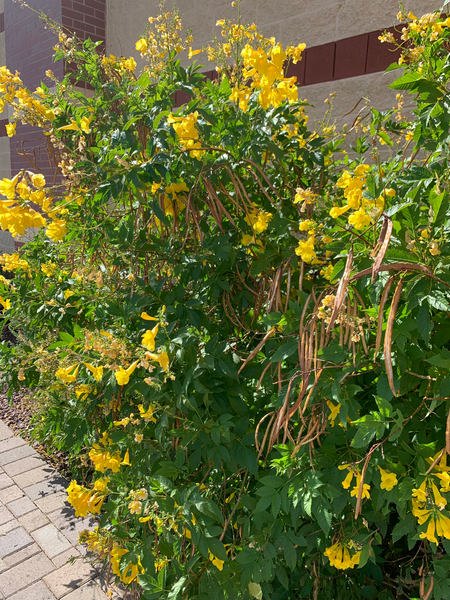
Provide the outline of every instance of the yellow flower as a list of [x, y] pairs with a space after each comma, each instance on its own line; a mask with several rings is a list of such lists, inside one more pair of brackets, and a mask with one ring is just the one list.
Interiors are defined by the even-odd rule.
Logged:
[[132, 57], [128, 58], [130, 59], [123, 59], [121, 64], [124, 67], [128, 70], [132, 72], [134, 71], [137, 65], [137, 64], [134, 58]]
[[442, 473], [439, 473], [435, 475], [440, 479], [441, 479], [441, 491], [445, 493], [446, 492], [450, 492], [450, 474], [446, 472]]
[[216, 567], [219, 571], [222, 571], [223, 569], [224, 561], [220, 560], [216, 557], [209, 551], [209, 559]]
[[299, 223], [299, 230], [302, 231], [309, 231], [315, 229], [316, 225], [314, 221], [312, 220], [306, 220]]
[[95, 483], [93, 491], [77, 484], [77, 482], [73, 479], [67, 490], [68, 496], [67, 500], [75, 509], [75, 516], [79, 517], [83, 517], [89, 514], [99, 514], [105, 498], [105, 492], [109, 479], [105, 477], [105, 480], [100, 479]]
[[164, 369], [166, 371], [168, 371], [169, 363], [169, 358], [166, 352], [163, 352], [159, 354], [150, 353], [150, 352], [145, 355], [154, 360], [158, 362], [160, 367]]
[[121, 465], [124, 465], [131, 466], [129, 453], [128, 449], [125, 454], [124, 458], [121, 463]]
[[[326, 400], [326, 402], [330, 410], [329, 420], [332, 427], [334, 427], [335, 423], [334, 422], [338, 415], [339, 415], [341, 404], [334, 405], [330, 400]], [[348, 488], [350, 484], [350, 481], [347, 487]], [[349, 476], [351, 473], [350, 471]], [[351, 482], [351, 477], [350, 480]]]
[[154, 408], [151, 404], [146, 411], [141, 403], [138, 407], [140, 413], [140, 417], [144, 419], [147, 422], [152, 421], [156, 424], [156, 420], [153, 416]]
[[143, 434], [138, 434], [136, 433], [134, 438], [135, 442], [140, 443], [143, 441]]
[[142, 38], [138, 40], [135, 45], [136, 50], [142, 53], [144, 53], [147, 51], [148, 45], [147, 40], [146, 38]]
[[41, 265], [41, 269], [44, 274], [48, 277], [54, 274], [55, 270], [56, 270], [57, 266], [55, 263], [45, 263]]
[[431, 247], [429, 248], [429, 252], [434, 256], [435, 256], [440, 254], [440, 251], [438, 245], [436, 241], [433, 241]]
[[380, 487], [381, 489], [385, 489], [387, 491], [391, 491], [395, 485], [397, 485], [398, 481], [396, 475], [379, 467], [380, 472], [381, 476], [381, 483]]
[[429, 520], [427, 530], [424, 532], [420, 533], [420, 538], [422, 539], [426, 539], [437, 544], [438, 544], [438, 540], [436, 539], [435, 534], [436, 526], [434, 518], [433, 517]]
[[80, 399], [85, 400], [90, 392], [92, 391], [93, 387], [89, 385], [85, 384], [81, 384], [75, 388], [75, 392], [78, 399]]
[[89, 134], [91, 130], [90, 129], [90, 123], [91, 123], [93, 119], [93, 114], [89, 117], [83, 116], [80, 121], [80, 127], [83, 132], [87, 134]]
[[329, 558], [330, 565], [338, 569], [343, 570], [350, 568], [354, 568], [358, 563], [359, 565], [361, 551], [356, 552], [352, 557], [349, 550], [345, 545], [341, 543], [337, 543], [325, 549], [324, 555]]
[[420, 234], [422, 238], [427, 239], [429, 238], [429, 233], [427, 229], [423, 229]]
[[342, 483], [342, 487], [347, 490], [350, 486], [354, 476], [354, 471], [352, 468], [347, 475]]
[[195, 56], [202, 52], [202, 49], [195, 50], [195, 51], [190, 48], [189, 49], [189, 59], [190, 59]]
[[415, 489], [412, 490], [412, 496], [413, 498], [417, 498], [419, 502], [426, 502], [427, 498], [426, 481], [425, 479], [420, 486], [419, 488]]
[[32, 182], [33, 186], [37, 188], [41, 188], [45, 186], [46, 185], [46, 181], [44, 176], [40, 174], [34, 174], [32, 177]]
[[130, 420], [130, 418], [129, 417], [125, 417], [125, 418], [119, 421], [113, 421], [113, 425], [116, 427], [121, 426], [126, 426], [129, 424]]
[[140, 523], [144, 523], [150, 520], [151, 518], [151, 516], [148, 516], [144, 517], [140, 517], [139, 520]]
[[447, 501], [443, 496], [442, 496], [434, 482], [432, 482], [431, 485], [435, 503], [435, 505], [441, 510], [446, 507]]
[[122, 386], [128, 384], [131, 375], [134, 371], [139, 363], [139, 359], [130, 365], [127, 369], [123, 369], [123, 367], [120, 367], [118, 372], [117, 370], [115, 373], [115, 377], [118, 384]]
[[94, 464], [95, 469], [103, 473], [108, 469], [112, 470], [114, 473], [120, 471], [120, 454], [117, 452], [113, 455], [108, 451], [97, 444], [93, 444], [93, 448], [89, 451], [89, 456], [91, 460]]
[[436, 531], [438, 535], [447, 539], [450, 539], [450, 519], [441, 513], [438, 513], [436, 517]]
[[94, 379], [98, 382], [102, 379], [103, 375], [103, 366], [100, 366], [96, 367], [89, 363], [84, 363], [84, 364], [88, 370], [92, 372]]
[[0, 305], [4, 308], [2, 309], [7, 310], [11, 308], [11, 303], [10, 299], [9, 299], [4, 300], [0, 295]]
[[8, 137], [12, 137], [15, 135], [16, 131], [16, 123], [14, 122], [15, 123], [10, 123], [6, 125], [6, 129]]
[[133, 514], [141, 514], [142, 510], [142, 503], [136, 499], [128, 504], [128, 508], [130, 509], [130, 513]]
[[157, 325], [151, 330], [147, 330], [142, 336], [142, 345], [145, 347], [150, 351], [154, 351], [155, 349], [155, 339], [158, 332], [159, 325]]
[[115, 546], [112, 550], [110, 555], [111, 559], [111, 565], [113, 573], [116, 575], [127, 585], [131, 583], [135, 580], [139, 573], [145, 573], [139, 560], [137, 565], [132, 563], [128, 563], [122, 573], [120, 570], [120, 565], [122, 561], [123, 556], [128, 553], [128, 550]]
[[348, 220], [349, 224], [354, 225], [355, 229], [359, 230], [363, 229], [369, 225], [371, 221], [370, 217], [366, 214], [364, 209], [361, 208], [350, 216]]
[[67, 225], [65, 220], [55, 219], [47, 228], [46, 235], [54, 242], [60, 241], [67, 233]]
[[79, 369], [79, 365], [77, 366], [74, 364], [66, 368], [59, 367], [55, 374], [57, 378], [58, 378], [65, 384], [69, 383], [74, 382], [78, 374]]
[[304, 262], [309, 263], [315, 258], [316, 258], [316, 254], [314, 250], [314, 246], [315, 240], [314, 235], [310, 235], [307, 240], [300, 240], [298, 246], [295, 250], [295, 252]]

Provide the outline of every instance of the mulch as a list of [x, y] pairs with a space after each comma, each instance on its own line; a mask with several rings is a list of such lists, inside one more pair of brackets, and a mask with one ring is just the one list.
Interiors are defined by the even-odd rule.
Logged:
[[13, 430], [15, 434], [21, 437], [29, 443], [42, 457], [45, 461], [64, 475], [70, 475], [70, 470], [67, 455], [53, 448], [51, 449], [32, 436], [33, 425], [32, 420], [35, 413], [35, 407], [32, 400], [32, 391], [26, 388], [13, 392], [12, 396], [8, 399], [6, 386], [0, 393], [0, 419]]

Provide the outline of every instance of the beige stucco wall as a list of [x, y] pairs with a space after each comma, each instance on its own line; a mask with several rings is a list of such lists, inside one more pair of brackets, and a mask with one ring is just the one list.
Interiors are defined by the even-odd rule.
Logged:
[[[308, 46], [315, 46], [394, 25], [399, 8], [399, 0], [241, 0], [242, 21], [249, 23], [254, 22], [267, 34], [274, 36], [284, 44], [305, 42]], [[158, 0], [106, 0], [107, 8], [107, 52], [119, 55], [135, 55], [134, 43], [138, 36], [144, 33], [148, 17], [158, 15]], [[178, 0], [177, 4], [185, 29], [192, 29], [194, 37], [194, 45], [200, 46], [210, 41], [213, 35], [220, 35], [220, 29], [215, 27], [216, 21], [221, 18], [237, 19], [238, 9], [231, 6], [231, 1], [217, 0]], [[411, 10], [418, 16], [426, 12], [439, 9], [442, 5], [442, 0], [405, 0], [406, 10]], [[171, 6], [172, 2], [167, 2], [167, 7]]]
[[[397, 23], [396, 16], [399, 9], [399, 0], [241, 0], [242, 21], [249, 23], [254, 22], [267, 36], [274, 36], [284, 44], [305, 42], [310, 47], [389, 27]], [[393, 108], [396, 93], [386, 87], [394, 77], [378, 73], [348, 79], [303, 87], [299, 94], [316, 107], [309, 110], [310, 118], [320, 119], [326, 108], [324, 100], [330, 93], [336, 92], [334, 115], [340, 123], [351, 123], [352, 117], [342, 118], [361, 98], [368, 97], [378, 109]], [[158, 15], [158, 0], [107, 0], [107, 52], [117, 55], [134, 56], [142, 67], [142, 63], [134, 46], [136, 39], [145, 31], [148, 17]], [[192, 29], [194, 40], [193, 48], [199, 48], [211, 41], [214, 35], [220, 35], [220, 29], [214, 25], [219, 18], [237, 19], [237, 8], [231, 7], [231, 1], [217, 0], [178, 0], [177, 4], [185, 29]], [[442, 0], [405, 0], [405, 7], [418, 16], [441, 8]], [[213, 65], [207, 63], [205, 55], [200, 55], [195, 58], [205, 61], [205, 70], [211, 69]], [[186, 56], [182, 62], [188, 62]]]

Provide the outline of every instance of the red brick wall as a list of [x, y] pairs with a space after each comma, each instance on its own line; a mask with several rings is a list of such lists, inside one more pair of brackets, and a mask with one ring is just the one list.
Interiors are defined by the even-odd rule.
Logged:
[[62, 8], [62, 24], [71, 31], [75, 31], [78, 37], [83, 40], [90, 38], [94, 41], [104, 41], [106, 34], [106, 0], [61, 0]]
[[[5, 26], [6, 61], [8, 68], [12, 71], [18, 70], [25, 85], [33, 90], [43, 81], [49, 85], [53, 85], [45, 76], [45, 71], [51, 68], [58, 78], [62, 78], [66, 71], [62, 61], [52, 63], [53, 48], [57, 40], [54, 33], [46, 27], [34, 12], [23, 8], [12, 0], [5, 0], [4, 22]], [[79, 39], [84, 40], [90, 37], [94, 41], [104, 41], [106, 33], [106, 0], [28, 0], [31, 7], [42, 11], [70, 31], [76, 33]], [[11, 170], [13, 175], [22, 169], [33, 169], [42, 172], [49, 183], [55, 181], [55, 173], [48, 160], [47, 148], [48, 140], [39, 129], [17, 123], [16, 135], [10, 140], [11, 156]], [[6, 134], [5, 123], [0, 123], [0, 137]]]
[[[12, 0], [5, 0], [4, 22], [5, 26], [6, 64], [11, 71], [18, 70], [25, 85], [34, 90], [42, 81], [48, 85], [52, 84], [45, 76], [45, 71], [49, 69], [53, 70], [56, 76], [62, 78], [63, 74], [63, 62], [53, 63], [52, 58], [56, 38], [54, 33], [50, 30], [45, 28], [44, 22], [39, 19], [35, 13], [22, 7]], [[13, 175], [22, 169], [31, 169], [40, 170], [46, 177], [49, 182], [53, 180], [53, 173], [48, 160], [47, 151], [47, 139], [39, 129], [17, 123], [17, 134], [10, 139], [11, 157], [11, 170]], [[44, 12], [55, 21], [61, 22], [61, 0], [28, 0], [31, 7]], [[24, 153], [28, 156], [29, 160], [25, 159]]]

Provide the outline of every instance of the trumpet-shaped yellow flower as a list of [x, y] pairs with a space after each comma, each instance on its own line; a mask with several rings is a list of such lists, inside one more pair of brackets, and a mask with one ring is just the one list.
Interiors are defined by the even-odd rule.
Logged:
[[90, 458], [94, 464], [95, 469], [103, 473], [104, 473], [106, 469], [109, 469], [115, 473], [120, 470], [120, 455], [117, 451], [113, 456], [109, 451], [97, 444], [93, 444], [93, 448], [90, 450], [89, 455]]
[[73, 479], [70, 485], [67, 489], [68, 495], [67, 501], [75, 508], [75, 516], [79, 517], [83, 517], [89, 514], [99, 514], [106, 495], [105, 493], [109, 479], [107, 478], [103, 479], [101, 478], [95, 482], [94, 489], [88, 489], [79, 485]]
[[40, 174], [34, 174], [32, 177], [32, 182], [33, 186], [37, 188], [41, 188], [45, 186], [46, 185], [46, 181], [44, 176]]
[[224, 561], [221, 560], [216, 557], [210, 552], [209, 553], [209, 559], [216, 568], [220, 571], [224, 570], [223, 569]]
[[151, 352], [155, 350], [155, 339], [158, 332], [159, 326], [160, 325], [156, 325], [152, 330], [147, 330], [142, 336], [142, 345], [146, 348]]
[[151, 421], [155, 423], [156, 423], [156, 419], [153, 416], [154, 408], [151, 404], [146, 411], [141, 403], [138, 407], [140, 413], [140, 417], [144, 419], [147, 423]]
[[140, 317], [145, 320], [159, 321], [158, 320], [158, 318], [150, 316], [145, 311], [141, 313]]
[[88, 370], [92, 373], [94, 378], [97, 382], [101, 381], [101, 380], [103, 376], [103, 366], [100, 366], [96, 367], [89, 363], [84, 363], [84, 364]]
[[58, 219], [54, 219], [48, 226], [46, 231], [46, 235], [54, 242], [60, 241], [67, 233], [67, 224], [65, 220]]
[[330, 565], [338, 569], [343, 570], [349, 569], [354, 567], [359, 564], [361, 552], [359, 551], [352, 556], [348, 548], [344, 544], [340, 543], [337, 543], [325, 549], [324, 555], [329, 558]]
[[387, 471], [379, 467], [380, 472], [381, 476], [381, 483], [380, 488], [390, 492], [398, 483], [397, 477], [394, 473]]
[[305, 263], [310, 263], [316, 258], [316, 254], [314, 249], [315, 239], [314, 235], [310, 235], [307, 240], [300, 240], [298, 246], [295, 250], [295, 252]]
[[79, 369], [79, 365], [77, 366], [74, 364], [66, 368], [61, 367], [57, 370], [55, 375], [59, 379], [65, 384], [71, 383], [75, 381], [78, 374]]
[[165, 352], [158, 354], [150, 353], [150, 352], [145, 355], [147, 356], [153, 360], [154, 360], [158, 362], [160, 367], [164, 369], [166, 371], [168, 371], [169, 363], [169, 358], [167, 353]]
[[139, 363], [139, 359], [133, 363], [126, 369], [123, 369], [123, 367], [120, 367], [118, 371], [115, 372], [115, 377], [118, 384], [122, 386], [128, 384], [131, 375], [134, 371]]

